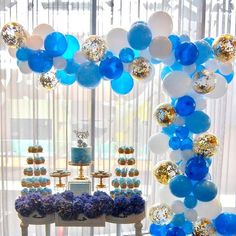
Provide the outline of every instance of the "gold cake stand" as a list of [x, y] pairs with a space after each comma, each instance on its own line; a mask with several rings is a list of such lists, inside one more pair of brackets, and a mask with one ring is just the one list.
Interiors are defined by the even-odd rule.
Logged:
[[65, 186], [64, 182], [63, 184], [62, 182], [62, 178], [67, 177], [71, 175], [71, 172], [70, 172], [66, 170], [55, 170], [55, 171], [50, 173], [50, 176], [54, 178], [59, 178], [59, 182], [57, 184], [56, 182], [56, 187], [60, 188], [64, 188]]
[[79, 168], [79, 173], [78, 177], [74, 178], [77, 180], [87, 180], [88, 178], [89, 177], [84, 176], [84, 171], [83, 167], [86, 166], [90, 166], [90, 163], [77, 163], [69, 162], [69, 165], [74, 166], [80, 167]]
[[102, 171], [99, 171], [91, 173], [91, 176], [94, 178], [98, 178], [100, 179], [99, 184], [98, 184], [95, 186], [99, 189], [100, 188], [106, 188], [106, 186], [103, 182], [104, 177], [105, 178], [107, 178], [111, 177], [112, 174], [108, 172]]

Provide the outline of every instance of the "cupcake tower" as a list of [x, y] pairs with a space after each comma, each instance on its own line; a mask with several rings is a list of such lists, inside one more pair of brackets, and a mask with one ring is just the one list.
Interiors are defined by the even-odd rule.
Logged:
[[40, 146], [29, 146], [28, 149], [28, 153], [32, 155], [27, 158], [27, 161], [28, 167], [24, 168], [24, 175], [25, 177], [21, 180], [21, 184], [23, 188], [21, 192], [22, 195], [25, 195], [29, 193], [40, 193], [43, 195], [47, 195], [52, 193], [51, 189], [47, 187], [50, 183], [50, 179], [46, 177], [45, 177], [47, 173], [46, 167], [42, 166], [45, 162], [45, 158], [39, 154], [43, 153], [43, 148]]
[[134, 157], [133, 156], [134, 152], [134, 148], [132, 147], [123, 146], [118, 149], [119, 156], [118, 161], [119, 167], [116, 168], [115, 171], [116, 178], [112, 180], [112, 185], [115, 189], [110, 192], [111, 196], [114, 197], [122, 195], [129, 197], [135, 194], [137, 194], [141, 195], [141, 191], [138, 189], [140, 185], [140, 180], [138, 179], [139, 173], [138, 169], [134, 167], [135, 163], [136, 162]]

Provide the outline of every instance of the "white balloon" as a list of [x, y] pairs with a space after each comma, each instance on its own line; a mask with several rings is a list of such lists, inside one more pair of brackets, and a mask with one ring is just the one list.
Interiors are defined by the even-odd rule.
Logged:
[[151, 152], [155, 153], [156, 154], [162, 154], [166, 152], [168, 150], [169, 146], [169, 137], [166, 135], [162, 133], [156, 133], [149, 138], [148, 142], [148, 146]]
[[169, 185], [165, 185], [163, 186], [159, 189], [160, 204], [161, 203], [165, 203], [169, 205], [170, 205], [176, 200], [178, 199], [171, 193], [171, 192], [169, 188]]
[[218, 62], [214, 59], [209, 59], [205, 64], [206, 69], [212, 72], [215, 72], [218, 68]]
[[179, 150], [174, 150], [170, 152], [170, 156], [169, 156], [171, 161], [176, 162], [180, 162], [178, 161], [182, 160], [182, 152]]
[[190, 90], [192, 82], [190, 78], [187, 73], [180, 71], [175, 71], [168, 73], [166, 77], [164, 78], [163, 85], [164, 90], [168, 93], [168, 95], [172, 97], [172, 98], [176, 98], [180, 97], [184, 95]]
[[76, 63], [81, 64], [87, 61], [87, 60], [82, 52], [83, 51], [77, 51], [74, 55], [74, 57], [73, 58]]
[[36, 26], [33, 31], [32, 34], [33, 35], [38, 35], [44, 40], [47, 35], [55, 31], [52, 26], [51, 26], [47, 24], [41, 24], [37, 26]]
[[66, 58], [65, 60], [63, 57], [54, 57], [53, 60], [53, 64], [56, 69], [60, 69], [61, 70], [65, 68], [67, 64]]
[[198, 213], [198, 217], [202, 218], [204, 217], [209, 219], [213, 219], [217, 217], [222, 211], [222, 206], [220, 201], [216, 198], [215, 199], [209, 202], [204, 202], [198, 201], [198, 203], [195, 209], [196, 209], [197, 213]]
[[194, 156], [194, 154], [192, 150], [186, 150], [182, 151], [182, 156], [185, 161], [186, 162]]
[[185, 123], [185, 121], [183, 117], [179, 116], [178, 115], [175, 119], [174, 124], [180, 126], [184, 125]]
[[26, 62], [24, 61], [19, 61], [18, 66], [20, 71], [24, 74], [28, 74], [32, 73], [32, 70], [29, 68], [27, 60]]
[[207, 94], [204, 95], [207, 96], [207, 97], [215, 99], [224, 96], [227, 91], [228, 84], [227, 83], [226, 79], [221, 75], [217, 73], [215, 73], [216, 83], [215, 89], [211, 92]]
[[18, 49], [19, 48], [8, 47], [8, 52], [11, 57], [16, 58], [16, 53]]
[[149, 47], [149, 51], [152, 57], [160, 59], [164, 59], [170, 56], [172, 51], [172, 45], [170, 41], [167, 37], [163, 36], [158, 36], [154, 38], [153, 39]]
[[184, 212], [185, 208], [184, 203], [180, 200], [176, 200], [172, 203], [171, 207], [173, 212], [177, 214], [182, 213]]
[[152, 32], [153, 36], [166, 36], [170, 35], [173, 29], [173, 24], [171, 16], [165, 12], [161, 11], [159, 11], [154, 13], [150, 16], [150, 17], [148, 21], [148, 25], [150, 28]]
[[144, 49], [146, 50], [141, 50], [140, 53], [140, 57], [143, 57], [149, 60], [149, 62], [152, 58], [148, 49]]
[[204, 97], [200, 97], [196, 99], [195, 100], [196, 106], [196, 110], [202, 110], [206, 109], [207, 103], [205, 98]]
[[183, 71], [189, 74], [191, 74], [195, 72], [196, 68], [196, 64], [194, 63], [191, 65], [187, 66], [183, 66]]
[[166, 58], [162, 60], [163, 63], [169, 66], [172, 66], [176, 61], [176, 59], [174, 53], [172, 52], [169, 57]]
[[129, 47], [129, 44], [127, 38], [127, 31], [122, 28], [115, 28], [108, 32], [106, 39], [108, 48], [113, 52], [117, 54], [119, 53], [121, 49], [125, 47]]
[[187, 209], [187, 211], [186, 209], [184, 213], [186, 220], [193, 222], [195, 222], [197, 220], [198, 216], [198, 214], [196, 210], [194, 209]]
[[30, 36], [30, 37], [26, 39], [26, 41], [25, 45], [29, 48], [34, 50], [38, 50], [42, 48], [43, 46], [43, 39], [38, 35], [34, 35]]
[[230, 75], [228, 74], [232, 73], [233, 69], [233, 66], [231, 62], [227, 62], [225, 63], [219, 63], [219, 70], [221, 74], [226, 75]]

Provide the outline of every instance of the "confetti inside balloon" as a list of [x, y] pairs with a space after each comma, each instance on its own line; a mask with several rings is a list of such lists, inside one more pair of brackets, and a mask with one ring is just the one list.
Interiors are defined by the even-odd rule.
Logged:
[[162, 225], [170, 223], [172, 219], [174, 214], [171, 208], [166, 204], [159, 204], [161, 205], [153, 206], [149, 209], [149, 219], [155, 224]]
[[205, 218], [204, 218], [197, 220], [194, 225], [193, 234], [193, 236], [212, 236], [216, 235], [216, 232], [214, 227], [212, 223], [209, 219]]
[[156, 178], [156, 179], [159, 183], [167, 185], [173, 177], [179, 174], [180, 173], [176, 164], [170, 161], [163, 161], [154, 166], [153, 170], [153, 174]]
[[161, 104], [155, 109], [154, 116], [158, 123], [163, 127], [165, 127], [171, 125], [175, 120], [176, 116], [176, 112], [174, 108], [169, 104]]
[[43, 88], [46, 88], [48, 90], [52, 90], [57, 86], [58, 82], [58, 81], [55, 76], [55, 73], [51, 71], [43, 74], [42, 73], [39, 79], [39, 81]]
[[226, 62], [230, 61], [235, 58], [236, 54], [236, 38], [229, 34], [224, 34], [217, 38], [213, 43], [213, 51], [216, 57], [219, 61]]
[[202, 134], [194, 140], [194, 144], [193, 149], [194, 153], [198, 154], [199, 155], [206, 157], [210, 157], [216, 154], [219, 144], [218, 140], [216, 136], [211, 134]]
[[193, 86], [194, 91], [200, 94], [206, 94], [214, 90], [216, 85], [216, 78], [215, 74], [205, 69], [195, 73], [193, 77]]
[[151, 74], [152, 70], [152, 68], [150, 62], [146, 59], [142, 57], [137, 57], [139, 58], [134, 59], [132, 63], [129, 66], [129, 71], [134, 79], [141, 80], [147, 79]]
[[85, 40], [85, 41], [82, 45], [82, 51], [84, 55], [88, 60], [96, 62], [101, 60], [105, 54], [107, 47], [104, 39], [98, 36], [94, 35], [91, 36]]
[[1, 34], [2, 37], [4, 41], [8, 46], [17, 48], [22, 46], [25, 42], [27, 37], [27, 34], [23, 27], [23, 26], [18, 23], [14, 22], [10, 22], [10, 23], [5, 24], [2, 29]]

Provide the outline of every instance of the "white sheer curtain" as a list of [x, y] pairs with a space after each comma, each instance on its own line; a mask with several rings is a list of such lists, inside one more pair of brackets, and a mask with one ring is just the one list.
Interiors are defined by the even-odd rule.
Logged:
[[[134, 145], [136, 152], [138, 169], [140, 170], [141, 188], [150, 205], [158, 200], [158, 186], [152, 177], [151, 168], [159, 159], [168, 158], [168, 155], [160, 157], [151, 155], [147, 149], [147, 138], [159, 129], [152, 118], [153, 109], [161, 102], [169, 100], [163, 93], [159, 76], [159, 66], [156, 67], [156, 75], [155, 80], [147, 84], [136, 84], [132, 93], [124, 97], [119, 97], [111, 91], [109, 82], [105, 81], [95, 90], [95, 100], [92, 100], [91, 91], [83, 89], [76, 84], [70, 87], [60, 86], [53, 92], [47, 92], [38, 85], [37, 76], [23, 76], [16, 67], [16, 61], [10, 59], [6, 49], [1, 42], [0, 60], [0, 131], [1, 135], [0, 152], [1, 156], [0, 187], [0, 235], [20, 235], [20, 229], [14, 206], [14, 200], [19, 194], [20, 188], [20, 181], [25, 164], [27, 146], [37, 142], [44, 147], [47, 168], [51, 170], [58, 168], [67, 168], [70, 148], [73, 139], [72, 130], [76, 128], [91, 130], [91, 123], [95, 121], [95, 170], [101, 169], [113, 171], [116, 164], [116, 150], [119, 145]], [[190, 35], [193, 40], [206, 36], [215, 36], [226, 32], [236, 35], [235, 23], [236, 15], [234, 2], [229, 0], [210, 0], [204, 1], [186, 0], [97, 0], [97, 34], [104, 35], [114, 26], [121, 26], [128, 29], [130, 24], [137, 20], [146, 20], [154, 11], [161, 10], [167, 11], [173, 18], [174, 26], [174, 32], [180, 34], [185, 33]], [[82, 39], [90, 34], [91, 18], [91, 2], [87, 0], [29, 0], [25, 1], [4, 0], [0, 2], [0, 25], [10, 21], [18, 21], [30, 31], [39, 23], [50, 23], [56, 30], [66, 33], [76, 34]], [[221, 148], [219, 154], [213, 159], [212, 178], [217, 183], [224, 207], [235, 212], [236, 200], [236, 178], [234, 178], [234, 170], [236, 165], [234, 141], [236, 137], [236, 100], [234, 96], [236, 90], [235, 83], [229, 85], [228, 94], [220, 100], [209, 102], [207, 111], [213, 120], [211, 130], [221, 139]], [[66, 229], [60, 228], [55, 231], [53, 226], [53, 235], [88, 235], [91, 229]], [[115, 226], [107, 224], [106, 228], [95, 228], [94, 235], [115, 235]], [[43, 228], [39, 227], [30, 227], [30, 235], [44, 235]], [[133, 230], [133, 226], [122, 227], [123, 233], [129, 233]], [[95, 101], [95, 117], [91, 111], [91, 103]], [[148, 230], [148, 221], [144, 221], [144, 230]]]

